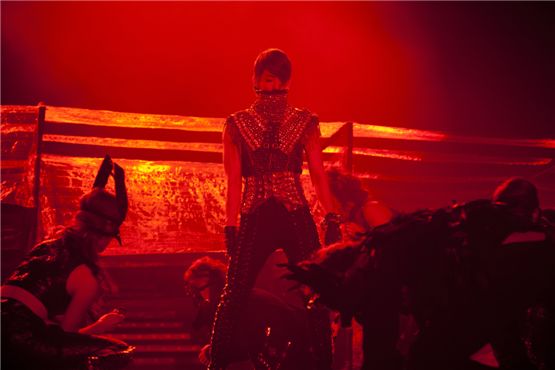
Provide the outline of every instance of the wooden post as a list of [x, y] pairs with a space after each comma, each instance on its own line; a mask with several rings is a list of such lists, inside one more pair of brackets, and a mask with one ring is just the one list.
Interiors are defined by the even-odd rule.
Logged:
[[33, 191], [35, 214], [33, 229], [32, 229], [29, 248], [38, 242], [40, 225], [41, 225], [40, 218], [40, 195], [41, 177], [40, 179], [42, 156], [42, 146], [46, 107], [43, 103], [39, 103], [38, 108], [37, 131], [37, 142], [34, 175]]
[[352, 175], [353, 169], [353, 127], [354, 127], [353, 122], [347, 122], [344, 127], [346, 131], [347, 137], [347, 143], [345, 151], [344, 164], [344, 169], [348, 174]]

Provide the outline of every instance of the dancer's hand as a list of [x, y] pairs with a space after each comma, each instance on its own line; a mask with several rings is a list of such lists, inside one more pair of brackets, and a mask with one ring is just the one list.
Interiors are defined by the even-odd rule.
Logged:
[[326, 270], [319, 265], [314, 263], [303, 263], [299, 264], [278, 264], [278, 266], [287, 268], [289, 271], [281, 276], [283, 279], [295, 281], [308, 286], [318, 293], [322, 293], [335, 288], [339, 285], [339, 278], [335, 275]]
[[328, 306], [333, 309], [337, 309], [341, 304], [341, 278], [323, 268], [319, 265], [314, 263], [303, 263], [298, 265], [292, 264], [281, 264], [278, 266], [287, 268], [289, 272], [283, 275], [282, 278], [299, 282], [308, 286], [318, 294], [318, 301]]
[[102, 316], [95, 322], [83, 328], [79, 329], [79, 332], [83, 334], [99, 334], [112, 331], [115, 327], [118, 324], [126, 317], [121, 311], [116, 309]]
[[341, 223], [341, 215], [331, 212], [329, 212], [325, 217], [322, 227], [323, 226], [325, 231], [325, 235], [324, 239], [325, 245], [330, 245], [338, 242], [342, 240]]
[[347, 222], [342, 225], [342, 233], [344, 236], [346, 240], [355, 240], [359, 239], [362, 234], [366, 231], [365, 228], [358, 224], [353, 222]]
[[102, 332], [108, 332], [114, 329], [116, 325], [123, 321], [126, 316], [118, 310], [114, 310], [100, 317], [97, 321], [99, 328]]

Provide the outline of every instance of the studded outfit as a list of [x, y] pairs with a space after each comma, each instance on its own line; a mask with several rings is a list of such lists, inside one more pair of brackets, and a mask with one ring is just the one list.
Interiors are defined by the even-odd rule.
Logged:
[[[227, 117], [226, 125], [234, 144], [240, 149], [242, 175], [245, 180], [241, 206], [241, 215], [236, 247], [231, 255], [226, 284], [216, 314], [211, 342], [211, 369], [221, 369], [234, 360], [230, 342], [237, 327], [237, 323], [258, 274], [269, 255], [278, 248], [282, 247], [290, 262], [295, 263], [310, 257], [320, 246], [316, 227], [303, 192], [300, 177], [302, 170], [303, 149], [309, 137], [320, 134], [317, 116], [308, 111], [291, 107], [287, 102], [287, 92], [259, 93], [258, 98], [251, 107]], [[331, 366], [331, 335], [327, 311], [317, 306], [308, 311], [312, 335], [313, 369], [326, 370]]]

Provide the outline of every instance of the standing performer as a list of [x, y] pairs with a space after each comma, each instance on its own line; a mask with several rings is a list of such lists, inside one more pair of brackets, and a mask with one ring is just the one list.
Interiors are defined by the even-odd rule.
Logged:
[[[286, 54], [279, 49], [268, 49], [260, 54], [255, 62], [253, 81], [257, 98], [251, 106], [228, 117], [224, 130], [224, 165], [228, 181], [225, 232], [227, 251], [230, 258], [226, 284], [216, 313], [211, 341], [211, 358], [210, 369], [224, 369], [233, 359], [230, 343], [240, 313], [243, 309], [259, 272], [270, 253], [282, 247], [290, 262], [297, 262], [309, 258], [320, 246], [317, 230], [303, 192], [300, 176], [302, 172], [303, 150], [306, 155], [313, 184], [321, 204], [328, 213], [325, 218], [326, 240], [332, 242], [340, 239], [339, 216], [331, 212], [333, 205], [322, 160], [318, 117], [307, 110], [291, 107], [288, 103], [287, 96], [291, 73], [291, 63]], [[331, 342], [328, 312], [316, 304], [308, 310], [313, 334], [314, 369], [328, 370], [331, 365]], [[245, 185], [241, 200], [243, 176]]]

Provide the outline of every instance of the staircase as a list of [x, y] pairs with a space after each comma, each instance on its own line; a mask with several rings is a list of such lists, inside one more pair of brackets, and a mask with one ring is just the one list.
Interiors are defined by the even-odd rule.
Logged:
[[[197, 358], [201, 345], [193, 342], [189, 330], [196, 311], [191, 299], [185, 293], [182, 284], [182, 274], [192, 261], [206, 254], [184, 254], [117, 256], [104, 257], [102, 262], [118, 291], [107, 299], [106, 309], [121, 308], [126, 311], [126, 319], [109, 335], [124, 341], [136, 347], [134, 359], [128, 370], [195, 370], [206, 369], [200, 363]], [[222, 257], [216, 254], [215, 258]]]

